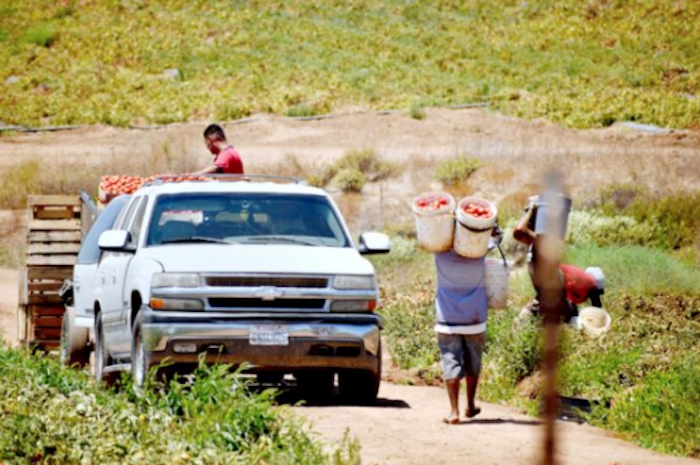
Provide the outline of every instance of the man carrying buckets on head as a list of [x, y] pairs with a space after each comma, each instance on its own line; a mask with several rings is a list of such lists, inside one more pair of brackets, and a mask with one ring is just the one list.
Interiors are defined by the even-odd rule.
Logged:
[[[428, 193], [417, 197], [413, 204], [418, 233], [418, 243], [425, 249], [434, 253], [437, 281], [435, 304], [435, 325], [441, 357], [441, 363], [450, 404], [450, 411], [443, 421], [448, 424], [460, 424], [459, 405], [459, 395], [461, 380], [465, 378], [467, 407], [465, 413], [465, 418], [472, 418], [481, 412], [475, 404], [475, 396], [482, 364], [482, 357], [486, 340], [486, 322], [488, 314], [487, 297], [485, 287], [485, 257], [487, 246], [482, 250], [466, 247], [461, 253], [473, 256], [461, 256], [453, 246], [458, 234], [488, 234], [487, 243], [492, 234], [500, 234], [500, 230], [495, 226], [496, 208], [488, 202], [479, 210], [471, 208], [473, 212], [479, 211], [479, 215], [492, 220], [492, 225], [479, 231], [465, 232], [460, 229], [466, 227], [459, 221], [455, 227], [454, 210], [454, 201], [448, 193]], [[467, 237], [462, 243], [479, 244], [481, 238]], [[465, 211], [467, 206], [461, 200], [459, 208]], [[447, 202], [440, 202], [438, 198], [446, 198]], [[429, 201], [433, 197], [437, 197], [438, 201]]]

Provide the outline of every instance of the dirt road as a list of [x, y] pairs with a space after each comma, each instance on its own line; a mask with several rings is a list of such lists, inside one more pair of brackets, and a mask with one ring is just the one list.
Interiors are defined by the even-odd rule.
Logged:
[[[686, 131], [673, 131], [668, 134], [644, 134], [617, 128], [576, 132], [539, 122], [525, 122], [479, 110], [428, 110], [425, 120], [414, 120], [403, 114], [347, 113], [328, 120], [302, 121], [267, 115], [257, 116], [242, 124], [225, 125], [227, 132], [239, 149], [249, 172], [284, 170], [288, 154], [295, 154], [302, 163], [333, 159], [354, 148], [370, 148], [401, 163], [407, 169], [401, 178], [378, 187], [369, 185], [363, 193], [362, 209], [335, 193], [341, 209], [360, 228], [378, 227], [411, 217], [406, 206], [412, 196], [430, 184], [430, 173], [439, 159], [461, 154], [481, 157], [487, 164], [470, 179], [472, 190], [487, 193], [498, 201], [536, 183], [544, 165], [566, 167], [567, 180], [575, 196], [590, 188], [612, 183], [637, 182], [653, 187], [698, 187], [700, 180], [696, 161], [700, 155], [700, 134]], [[334, 406], [293, 408], [313, 422], [315, 431], [332, 442], [341, 438], [346, 430], [361, 441], [363, 464], [430, 464], [467, 463], [471, 461], [482, 464], [537, 464], [541, 430], [537, 420], [520, 414], [516, 410], [482, 403], [483, 413], [471, 422], [451, 427], [439, 422], [448, 405], [445, 392], [440, 388], [396, 385], [384, 382], [380, 391], [380, 405], [373, 407]], [[205, 122], [150, 130], [127, 130], [93, 126], [69, 132], [0, 136], [0, 168], [32, 159], [57, 165], [112, 163], [116, 170], [122, 160], [156, 152], [190, 154], [200, 166], [211, 161], [200, 138]], [[658, 455], [614, 438], [610, 434], [592, 427], [563, 423], [559, 425], [561, 464], [700, 464], [700, 461]], [[5, 340], [16, 341], [15, 313], [17, 294], [17, 270], [0, 270], [0, 329]], [[9, 237], [0, 237], [7, 245]]]
[[[405, 386], [383, 383], [380, 390], [380, 401], [377, 407], [362, 407], [344, 406], [296, 408], [298, 412], [310, 419], [321, 436], [331, 440], [339, 440], [347, 430], [361, 442], [363, 464], [401, 465], [432, 465], [476, 463], [483, 465], [497, 464], [528, 465], [537, 464], [540, 457], [542, 428], [538, 420], [518, 413], [513, 409], [490, 404], [480, 403], [483, 412], [477, 417], [460, 425], [448, 426], [440, 421], [441, 415], [447, 412], [448, 401], [445, 391], [441, 388], [421, 386]], [[560, 422], [557, 430], [560, 440], [558, 457], [562, 465], [598, 465], [700, 464], [700, 461], [659, 455], [614, 438], [606, 432], [589, 426]]]

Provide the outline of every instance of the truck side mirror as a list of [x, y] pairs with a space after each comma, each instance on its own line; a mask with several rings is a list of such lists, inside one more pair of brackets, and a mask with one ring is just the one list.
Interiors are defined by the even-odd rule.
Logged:
[[359, 244], [357, 248], [360, 254], [378, 254], [391, 252], [391, 245], [388, 236], [382, 233], [376, 232], [367, 232], [360, 235], [359, 240]]
[[129, 232], [121, 230], [107, 230], [102, 233], [99, 238], [98, 243], [99, 248], [104, 251], [125, 251], [126, 248], [129, 241]]

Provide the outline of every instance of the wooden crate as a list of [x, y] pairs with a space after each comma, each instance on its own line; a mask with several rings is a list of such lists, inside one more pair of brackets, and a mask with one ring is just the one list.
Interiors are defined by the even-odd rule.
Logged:
[[65, 279], [72, 278], [73, 268], [83, 235], [81, 217], [81, 202], [79, 196], [49, 195], [51, 196], [28, 196], [28, 223], [26, 269], [21, 277], [19, 318], [20, 322], [19, 334], [22, 342], [33, 348], [48, 350], [58, 347], [63, 314], [65, 310], [59, 292]]

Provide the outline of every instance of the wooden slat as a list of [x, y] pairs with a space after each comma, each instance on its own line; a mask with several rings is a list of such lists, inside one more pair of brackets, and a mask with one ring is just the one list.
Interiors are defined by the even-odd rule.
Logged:
[[28, 198], [28, 204], [30, 207], [39, 206], [57, 206], [65, 205], [80, 206], [80, 200], [79, 196], [73, 195], [30, 195]]
[[38, 208], [34, 213], [34, 219], [41, 220], [47, 220], [70, 219], [76, 219], [76, 215], [79, 215], [79, 212], [77, 212], [72, 209], [58, 209]]
[[60, 333], [61, 329], [60, 328], [34, 328], [34, 339], [37, 340], [56, 340], [56, 341], [60, 340]]
[[74, 230], [81, 231], [81, 225], [79, 220], [30, 220], [28, 227], [29, 231], [61, 231]]
[[61, 280], [67, 279], [72, 277], [73, 270], [73, 266], [29, 266], [27, 271], [29, 280], [46, 280], [50, 279]]
[[52, 243], [59, 242], [80, 242], [81, 238], [81, 232], [77, 231], [39, 231], [33, 232], [33, 231], [28, 234], [28, 243], [50, 242]]
[[41, 292], [52, 292], [57, 293], [60, 289], [62, 287], [63, 281], [57, 280], [58, 281], [46, 282], [32, 282], [27, 285], [28, 290], [27, 294], [35, 294]]
[[59, 328], [61, 327], [63, 316], [36, 316], [33, 321], [35, 329], [38, 328]]
[[59, 306], [63, 304], [63, 300], [56, 294], [29, 294], [28, 299], [29, 305], [42, 305]]
[[31, 255], [26, 258], [26, 263], [28, 266], [37, 265], [45, 265], [49, 266], [60, 265], [65, 265], [70, 266], [75, 264], [76, 259], [76, 255]]
[[62, 306], [46, 306], [30, 305], [28, 308], [27, 313], [32, 319], [36, 317], [43, 316], [62, 316], [65, 312], [65, 308]]
[[40, 254], [77, 254], [80, 248], [80, 243], [60, 242], [58, 243], [30, 243], [27, 247], [27, 252], [29, 255]]

